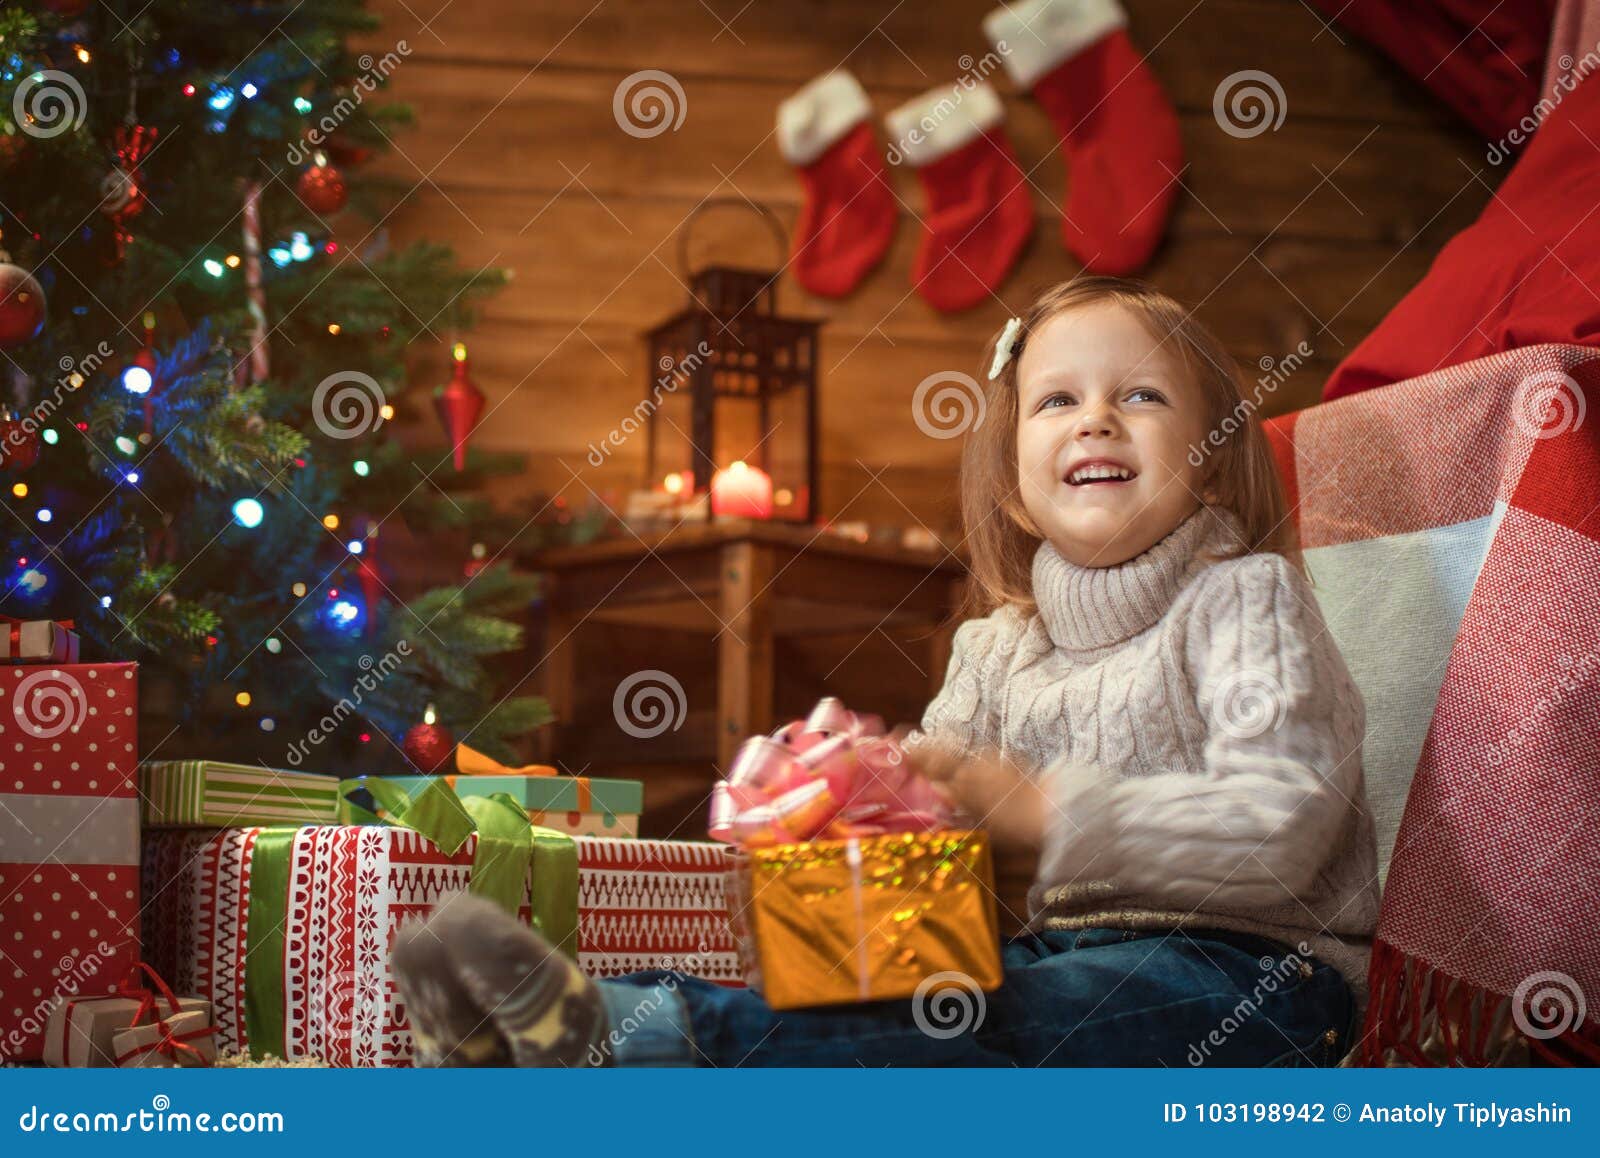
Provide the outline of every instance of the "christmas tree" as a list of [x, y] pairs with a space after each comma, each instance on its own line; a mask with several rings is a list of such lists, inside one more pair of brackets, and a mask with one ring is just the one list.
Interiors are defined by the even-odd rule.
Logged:
[[[441, 753], [439, 727], [502, 759], [548, 715], [542, 699], [497, 694], [489, 658], [521, 647], [520, 613], [536, 591], [487, 550], [459, 584], [400, 600], [382, 548], [389, 535], [492, 525], [496, 512], [466, 491], [497, 463], [464, 454], [466, 436], [484, 406], [458, 341], [476, 303], [505, 279], [500, 270], [465, 271], [438, 245], [391, 248], [381, 227], [395, 191], [361, 176], [361, 163], [409, 119], [408, 109], [373, 98], [405, 50], [357, 56], [346, 40], [375, 26], [356, 0], [55, 1], [0, 12], [0, 348], [8, 362], [9, 409], [0, 420], [2, 612], [20, 619], [74, 619], [87, 655], [143, 662], [142, 755], [199, 755], [343, 772], [404, 767], [398, 747], [429, 767]], [[429, 454], [407, 454], [384, 429], [404, 391], [407, 355], [434, 355], [448, 445]], [[517, 522], [524, 536], [554, 523]]]

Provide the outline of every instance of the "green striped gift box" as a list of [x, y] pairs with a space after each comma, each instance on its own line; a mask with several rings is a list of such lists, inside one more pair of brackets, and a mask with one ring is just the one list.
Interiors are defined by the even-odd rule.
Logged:
[[151, 761], [140, 765], [143, 825], [150, 827], [215, 826], [220, 827], [265, 825], [279, 823], [332, 823], [337, 817], [340, 781], [330, 776], [208, 760]]

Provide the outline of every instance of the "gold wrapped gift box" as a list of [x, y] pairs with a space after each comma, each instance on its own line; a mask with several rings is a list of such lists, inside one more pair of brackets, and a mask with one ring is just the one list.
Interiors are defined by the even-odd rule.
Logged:
[[943, 830], [836, 840], [820, 840], [748, 849], [730, 877], [734, 927], [740, 932], [747, 983], [760, 990], [771, 1008], [780, 1009], [910, 997], [930, 978], [971, 989], [992, 990], [1002, 982], [990, 841], [984, 832]]

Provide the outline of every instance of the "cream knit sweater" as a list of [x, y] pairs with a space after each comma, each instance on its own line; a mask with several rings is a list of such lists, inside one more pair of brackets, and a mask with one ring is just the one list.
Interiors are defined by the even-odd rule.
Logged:
[[911, 747], [935, 737], [970, 749], [990, 744], [1031, 771], [1057, 808], [1047, 827], [1037, 880], [1029, 893], [1030, 929], [1212, 927], [1254, 933], [1308, 949], [1341, 970], [1365, 1011], [1367, 961], [1378, 908], [1375, 838], [1361, 771], [1364, 707], [1303, 575], [1278, 554], [1256, 554], [1208, 564], [1196, 555], [1240, 542], [1234, 516], [1204, 507], [1151, 549], [1118, 567], [1086, 568], [1067, 562], [1047, 540], [1036, 551], [1032, 576], [1038, 613], [1026, 616], [1010, 604], [958, 628], [944, 686], [907, 742]]

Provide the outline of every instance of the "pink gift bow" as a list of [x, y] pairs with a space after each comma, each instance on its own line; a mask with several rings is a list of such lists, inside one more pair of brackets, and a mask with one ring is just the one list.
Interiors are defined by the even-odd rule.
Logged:
[[709, 830], [713, 839], [752, 847], [822, 838], [834, 839], [936, 829], [955, 823], [955, 810], [905, 756], [900, 733], [886, 734], [881, 716], [852, 713], [835, 697], [822, 698], [805, 720], [793, 720], [767, 736], [752, 736], [743, 743], [726, 778], [713, 786]]

